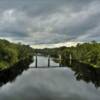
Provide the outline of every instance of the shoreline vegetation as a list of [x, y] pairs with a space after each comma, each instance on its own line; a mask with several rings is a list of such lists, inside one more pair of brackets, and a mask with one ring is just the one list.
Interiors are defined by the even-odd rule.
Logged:
[[100, 43], [98, 43], [95, 41], [93, 41], [89, 43], [77, 44], [77, 46], [75, 47], [71, 46], [73, 47], [65, 47], [65, 46], [57, 48], [53, 48], [35, 49], [31, 48], [29, 45], [25, 45], [20, 43], [12, 43], [6, 40], [0, 39], [0, 70], [4, 70], [9, 68], [9, 67], [13, 66], [19, 62], [23, 60], [27, 60], [32, 59], [33, 61], [33, 57], [35, 53], [40, 53], [44, 56], [50, 55], [50, 56], [54, 58], [58, 58], [59, 56], [60, 55], [61, 55], [62, 61], [62, 62], [60, 63], [65, 64], [70, 58], [71, 55], [71, 59], [74, 60], [78, 61], [78, 62], [90, 65], [95, 68], [100, 68]]
[[21, 61], [23, 61], [26, 65], [27, 61], [29, 61], [28, 64], [30, 62], [31, 63], [33, 59], [34, 51], [29, 45], [24, 45], [20, 43], [12, 43], [6, 40], [2, 39], [0, 39], [0, 71], [8, 69], [17, 64]]
[[[75, 47], [63, 47], [48, 49], [50, 48], [40, 49], [36, 49], [32, 48], [28, 45], [24, 45], [20, 43], [14, 44], [16, 43], [12, 43], [6, 40], [0, 40], [0, 86], [1, 86], [9, 81], [10, 82], [14, 81], [18, 75], [20, 75], [23, 71], [28, 69], [30, 64], [33, 62], [33, 57], [36, 53], [40, 53], [43, 56], [48, 56], [48, 55], [52, 57], [54, 61], [58, 63], [60, 61], [56, 60], [57, 57], [57, 60], [60, 54], [61, 56], [61, 63], [62, 65], [70, 68], [75, 72], [75, 76], [77, 80], [83, 80], [87, 82], [91, 82], [98, 88], [100, 85], [100, 77], [99, 79], [100, 73], [100, 43], [93, 41], [91, 43], [77, 44], [77, 46]], [[70, 55], [71, 57], [71, 62], [70, 59]]]
[[54, 58], [58, 58], [59, 54], [61, 55], [62, 59], [62, 64], [65, 64], [68, 59], [69, 61], [70, 57], [70, 55], [72, 60], [75, 60], [82, 63], [87, 64], [93, 67], [94, 68], [100, 68], [100, 43], [95, 42], [97, 41], [92, 41], [89, 43], [77, 44], [77, 46], [75, 47], [71, 46], [73, 47], [65, 47], [65, 46], [57, 48], [53, 48], [47, 49], [49, 48], [41, 49], [35, 49], [35, 52], [43, 54], [45, 56], [49, 55]]

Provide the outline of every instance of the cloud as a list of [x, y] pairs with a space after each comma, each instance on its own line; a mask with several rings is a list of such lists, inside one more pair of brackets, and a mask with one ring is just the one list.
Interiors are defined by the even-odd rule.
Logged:
[[0, 3], [0, 37], [13, 39], [11, 40], [15, 41], [19, 41], [26, 42], [29, 44], [49, 44], [62, 42], [71, 41], [82, 41], [80, 42], [95, 40], [100, 41], [100, 34], [99, 32], [100, 28], [100, 24], [99, 20], [100, 14], [99, 5], [100, 7], [100, 1], [96, 0], [86, 0], [82, 1], [78, 0], [34, 0], [9, 0], [9, 2], [6, 0], [1, 0]]

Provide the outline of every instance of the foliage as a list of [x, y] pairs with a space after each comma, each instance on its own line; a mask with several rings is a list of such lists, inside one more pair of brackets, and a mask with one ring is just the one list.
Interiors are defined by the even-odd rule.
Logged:
[[28, 45], [23, 45], [20, 43], [17, 44], [13, 43], [8, 42], [10, 41], [4, 40], [0, 40], [0, 69], [4, 69], [9, 67], [15, 64], [21, 60], [24, 59], [22, 60], [27, 59], [28, 59], [33, 56], [33, 52], [34, 52], [32, 48]]
[[48, 54], [52, 56], [53, 57], [58, 57], [59, 54], [61, 54], [63, 60], [65, 63], [67, 59], [68, 60], [71, 54], [73, 60], [77, 60], [77, 61], [92, 65], [94, 67], [100, 67], [100, 43], [96, 43], [96, 41], [93, 41], [89, 43], [77, 44], [77, 46], [75, 47], [64, 47], [49, 49], [41, 49], [43, 50], [37, 49], [36, 51], [45, 55], [49, 55]]

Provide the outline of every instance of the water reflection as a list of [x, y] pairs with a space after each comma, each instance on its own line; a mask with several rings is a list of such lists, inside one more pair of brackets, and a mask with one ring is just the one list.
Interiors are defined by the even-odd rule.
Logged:
[[[16, 79], [16, 80], [11, 83], [12, 82], [9, 82], [1, 87], [0, 90], [0, 100], [100, 100], [100, 90], [99, 88], [97, 89], [94, 87], [92, 83], [86, 84], [86, 82], [82, 81], [76, 81], [74, 74], [75, 69], [73, 66], [73, 72], [70, 68], [66, 67], [67, 68], [60, 68], [46, 69], [48, 68], [42, 69], [37, 69], [31, 68], [25, 71], [19, 76]], [[41, 64], [43, 64], [43, 59], [46, 60], [47, 60], [45, 57], [45, 59], [41, 57]]]
[[11, 82], [13, 82], [16, 78], [16, 77], [22, 73], [23, 71], [28, 69], [29, 68], [29, 64], [33, 61], [31, 59], [27, 60], [27, 59], [23, 60], [22, 60], [18, 62], [18, 63], [11, 67], [7, 69], [0, 71], [0, 86], [4, 85], [5, 84], [10, 81]]
[[[47, 69], [48, 65], [48, 57], [40, 56], [38, 56], [37, 59], [37, 64], [38, 68], [42, 67], [46, 67]], [[50, 60], [50, 67], [59, 66], [59, 63], [54, 62], [51, 58]], [[34, 58], [34, 62], [30, 64], [30, 67], [36, 67], [35, 62], [36, 64], [36, 57], [34, 55], [33, 60]]]
[[26, 71], [24, 71], [22, 75], [18, 77], [17, 78], [14, 83], [9, 83], [3, 86], [0, 90], [0, 100], [100, 100], [100, 90], [96, 90], [93, 86], [92, 84], [88, 85], [86, 83], [82, 82], [77, 82], [75, 79], [71, 70], [66, 68], [67, 69], [30, 69]]
[[70, 64], [70, 61], [66, 61], [64, 62], [63, 63], [63, 64], [69, 66], [69, 68], [71, 68], [75, 73], [74, 74], [77, 80], [83, 80], [88, 83], [91, 82], [96, 86], [94, 87], [100, 87], [100, 68], [93, 68], [92, 66], [85, 64], [75, 61], [72, 61]]

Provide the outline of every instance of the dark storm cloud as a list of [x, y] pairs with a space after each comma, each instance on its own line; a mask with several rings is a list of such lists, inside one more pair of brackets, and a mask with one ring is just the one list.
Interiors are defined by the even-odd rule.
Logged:
[[0, 37], [6, 38], [7, 37], [13, 40], [20, 41], [20, 40], [24, 42], [27, 41], [27, 43], [32, 44], [51, 43], [55, 43], [67, 41], [87, 41], [96, 40], [100, 41], [99, 36], [100, 38], [100, 34], [99, 32], [100, 28], [100, 24], [99, 20], [100, 16], [100, 11], [99, 9], [100, 5], [100, 1], [98, 0], [0, 0]]

